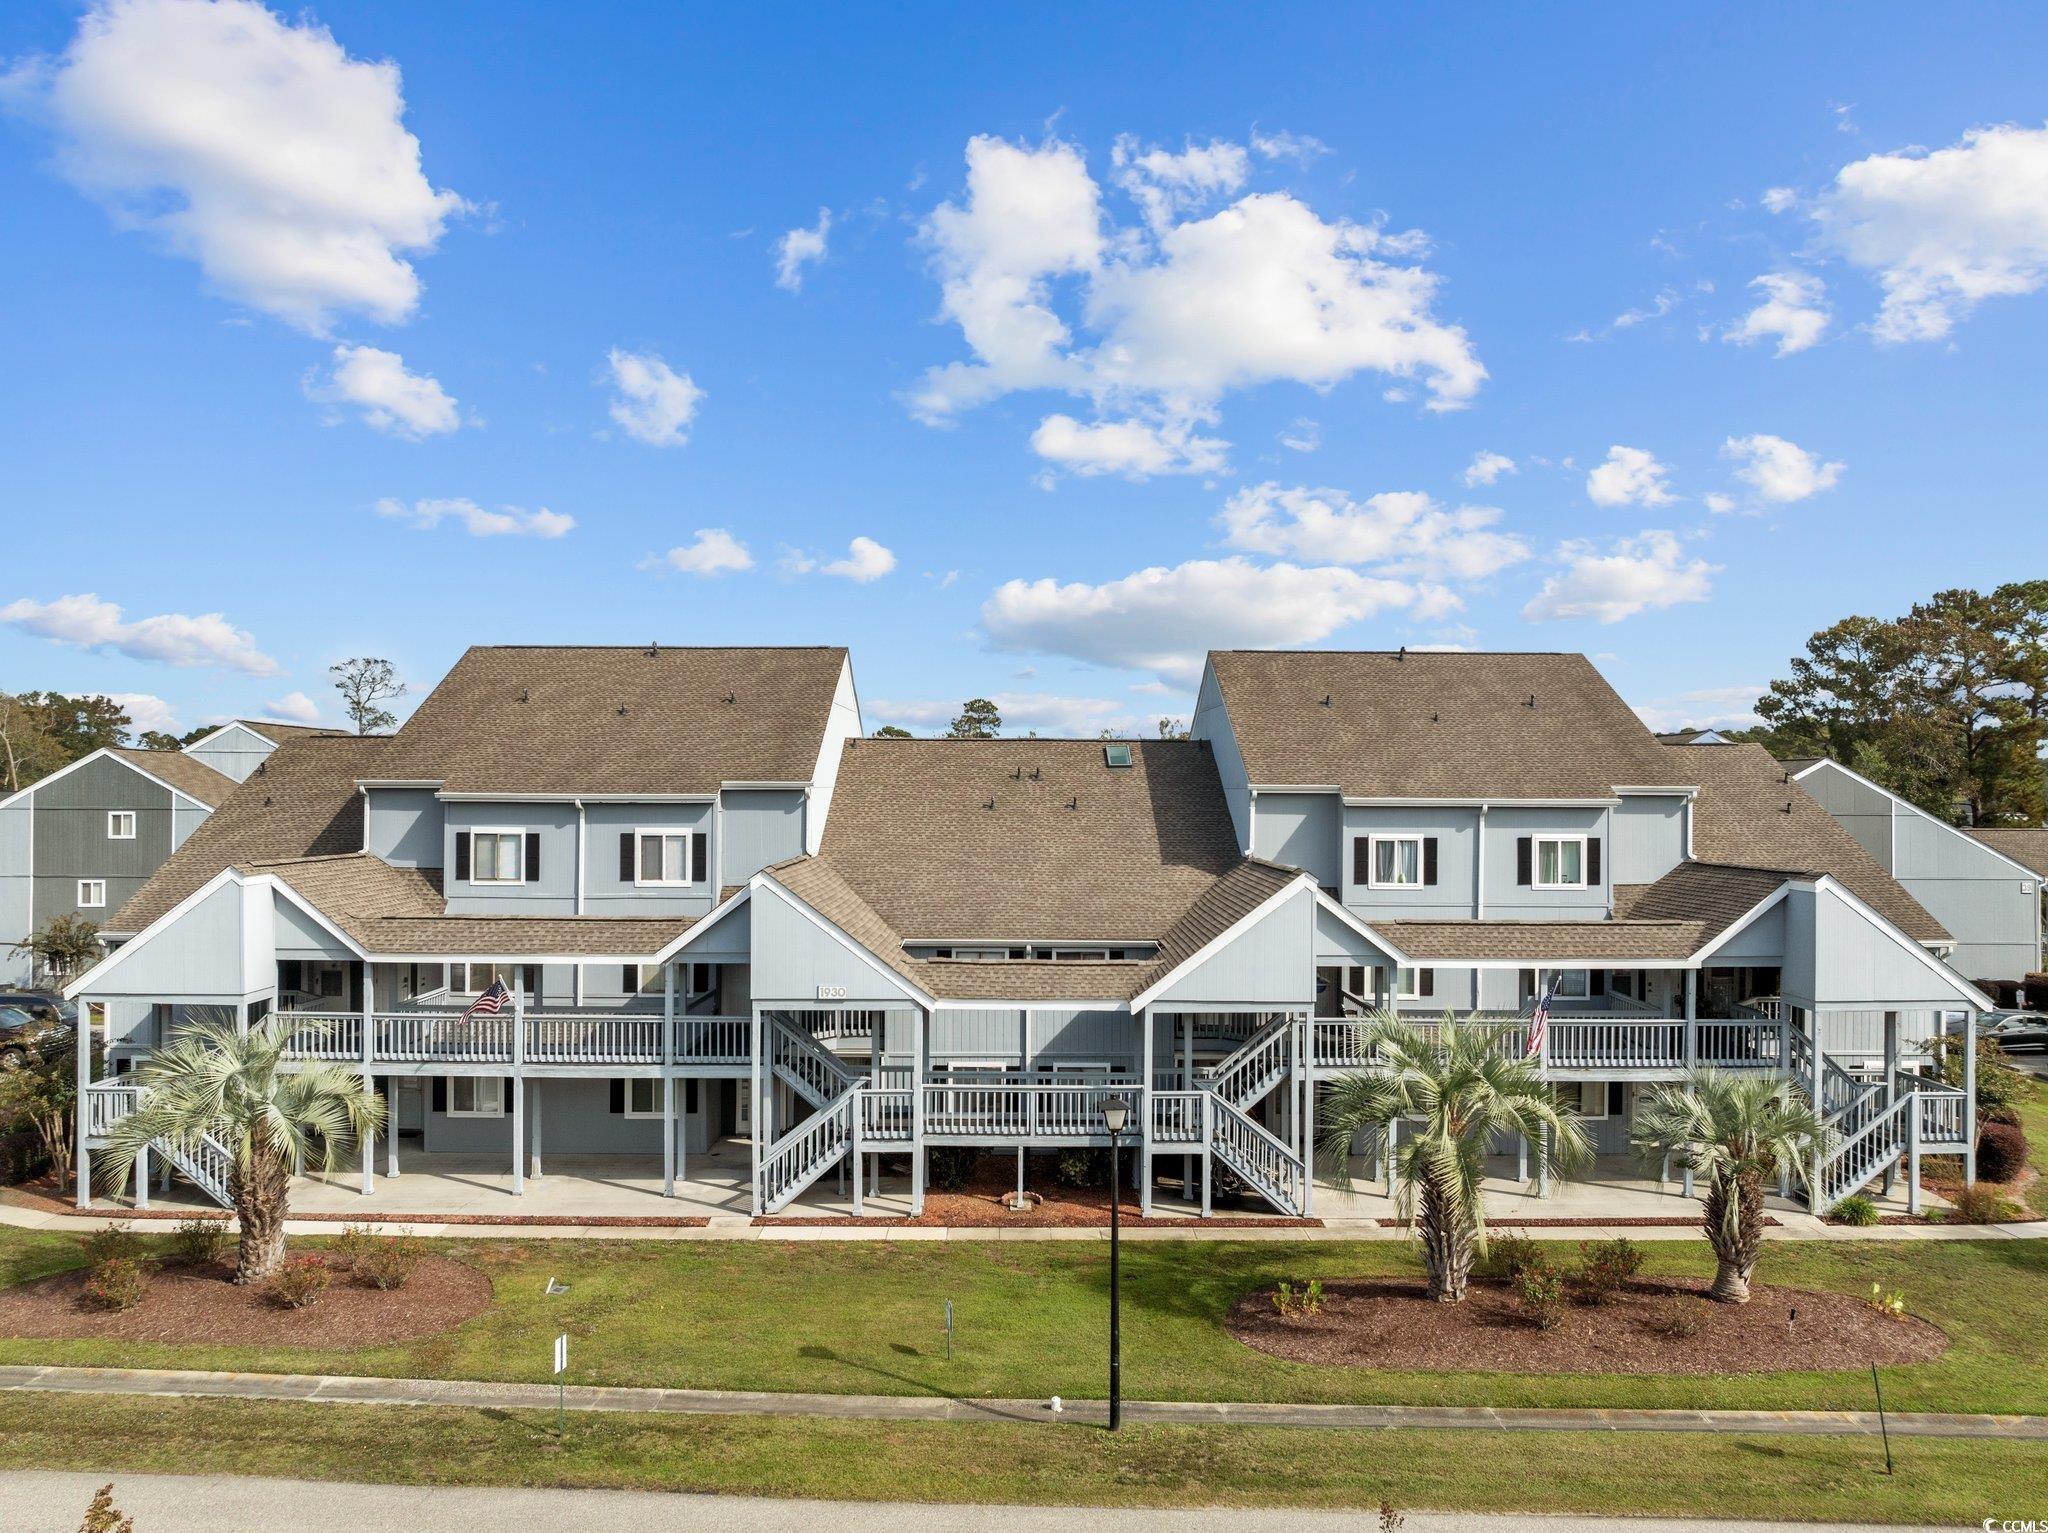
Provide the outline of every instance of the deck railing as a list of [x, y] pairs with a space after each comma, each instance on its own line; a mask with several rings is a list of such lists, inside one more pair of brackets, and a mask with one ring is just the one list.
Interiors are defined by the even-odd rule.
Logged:
[[1151, 1095], [1152, 1136], [1155, 1143], [1175, 1143], [1198, 1144], [1202, 1141], [1202, 1091], [1155, 1091]]
[[141, 1087], [119, 1084], [93, 1083], [87, 1086], [84, 1095], [86, 1132], [89, 1137], [100, 1137], [136, 1110], [142, 1095]]
[[[526, 1012], [516, 1056], [514, 1035], [522, 1020], [510, 1012], [487, 1015], [409, 1009], [377, 1013], [370, 1018], [370, 1048], [366, 1062], [363, 1044], [364, 1017], [354, 1013], [294, 1013], [285, 1045], [287, 1058], [376, 1064], [511, 1064], [516, 1061], [548, 1065], [658, 1065], [663, 1063], [662, 1014], [645, 1010], [562, 1010]], [[738, 1066], [750, 1061], [751, 1018], [689, 1014], [673, 1018], [669, 1060], [675, 1064]]]
[[909, 1142], [913, 1137], [914, 1096], [911, 1090], [869, 1089], [859, 1091], [856, 1100], [860, 1139], [864, 1145], [879, 1142]]
[[1959, 1145], [1967, 1142], [1965, 1095], [1960, 1089], [1920, 1078], [1913, 1088], [1918, 1101], [1920, 1118], [1919, 1131], [1922, 1145]]
[[751, 1058], [751, 1019], [743, 1016], [718, 1016], [688, 1015], [674, 1018], [674, 1062], [692, 1064], [747, 1065]]
[[662, 1016], [642, 1014], [527, 1014], [526, 1019], [525, 1058], [538, 1063], [606, 1063], [659, 1064], [662, 1059]]
[[970, 1136], [994, 1139], [1073, 1139], [1106, 1135], [1102, 1110], [1108, 1101], [1121, 1097], [1136, 1107], [1145, 1092], [1138, 1082], [1078, 1086], [1008, 1084], [925, 1087], [925, 1130], [928, 1136]]

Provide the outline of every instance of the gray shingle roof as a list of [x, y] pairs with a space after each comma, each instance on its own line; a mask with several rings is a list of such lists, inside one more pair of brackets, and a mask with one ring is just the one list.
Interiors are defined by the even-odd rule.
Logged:
[[1252, 783], [1264, 786], [1334, 786], [1353, 797], [1576, 798], [1608, 796], [1616, 786], [1667, 784], [1672, 763], [1641, 722], [1583, 655], [1551, 653], [1450, 653], [1215, 651], [1209, 657]]
[[1570, 962], [1629, 964], [1686, 958], [1704, 942], [1704, 923], [1696, 920], [1537, 921], [1467, 920], [1459, 921], [1392, 921], [1372, 923], [1406, 957], [1421, 965], [1481, 961], [1524, 961], [1534, 965]]
[[711, 794], [726, 782], [810, 782], [847, 652], [842, 648], [663, 648], [630, 647], [480, 646], [469, 649], [399, 731], [377, 774], [387, 780], [437, 781], [449, 792]]
[[234, 780], [181, 751], [116, 747], [113, 754], [209, 808], [218, 808], [237, 786]]
[[2048, 828], [1995, 828], [1966, 828], [1965, 833], [1991, 849], [2044, 877], [2048, 877]]

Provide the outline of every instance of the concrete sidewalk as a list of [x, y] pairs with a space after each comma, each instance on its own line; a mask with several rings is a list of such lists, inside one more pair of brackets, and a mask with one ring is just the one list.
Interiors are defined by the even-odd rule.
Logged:
[[[1875, 1412], [1511, 1408], [1234, 1402], [1124, 1402], [1125, 1419], [1135, 1423], [1329, 1428], [1363, 1430], [1416, 1429], [1714, 1433], [1784, 1435], [1877, 1435], [1881, 1425]], [[170, 1398], [214, 1397], [333, 1404], [555, 1410], [557, 1387], [538, 1383], [2, 1365], [0, 1391], [34, 1391]], [[1099, 1425], [1106, 1417], [1105, 1401], [1069, 1400], [1057, 1414], [1041, 1400], [953, 1398], [948, 1396], [807, 1394], [568, 1385], [561, 1394], [566, 1408], [580, 1412], [797, 1416], [849, 1419], [1005, 1422], [1040, 1425]], [[2048, 1441], [2048, 1417], [1935, 1413], [1894, 1413], [1886, 1418], [1893, 1436]]]
[[[74, 1533], [95, 1490], [112, 1481], [117, 1506], [148, 1533], [216, 1533], [223, 1528], [345, 1528], [355, 1533], [540, 1533], [599, 1528], [632, 1528], [638, 1533], [810, 1533], [824, 1525], [846, 1533], [900, 1533], [907, 1527], [934, 1533], [1072, 1533], [1077, 1526], [1113, 1524], [1129, 1533], [1188, 1533], [1224, 1526], [1236, 1533], [1354, 1533], [1371, 1522], [1375, 1511], [1266, 1510], [1246, 1507], [1177, 1509], [1118, 1507], [1108, 1513], [1078, 1507], [832, 1502], [629, 1491], [373, 1485], [232, 1477], [20, 1471], [0, 1473], [0, 1526], [12, 1533]], [[1405, 1511], [1404, 1533], [1816, 1533], [1831, 1527], [1845, 1533], [1909, 1533], [1897, 1525], [1732, 1522], [1514, 1514], [1452, 1514]]]

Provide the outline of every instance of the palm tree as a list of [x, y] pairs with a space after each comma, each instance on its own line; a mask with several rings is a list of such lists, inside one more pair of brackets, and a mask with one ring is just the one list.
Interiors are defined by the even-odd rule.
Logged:
[[1379, 1066], [1339, 1077], [1321, 1107], [1323, 1154], [1344, 1166], [1356, 1137], [1364, 1134], [1370, 1154], [1385, 1154], [1393, 1124], [1409, 1119], [1394, 1157], [1401, 1215], [1420, 1236], [1431, 1300], [1454, 1303], [1464, 1300], [1473, 1262], [1487, 1245], [1482, 1186], [1488, 1145], [1499, 1134], [1516, 1134], [1537, 1145], [1554, 1173], [1567, 1174], [1591, 1159], [1590, 1144], [1576, 1114], [1560, 1105], [1534, 1062], [1517, 1056], [1507, 1044], [1513, 1034], [1498, 1026], [1446, 1016], [1439, 1025], [1416, 1026], [1382, 1010], [1363, 1024], [1363, 1047]]
[[286, 1037], [300, 1030], [278, 1015], [243, 1032], [231, 1023], [196, 1022], [182, 1028], [142, 1065], [135, 1078], [144, 1091], [137, 1111], [112, 1126], [102, 1166], [108, 1183], [119, 1185], [143, 1149], [159, 1139], [192, 1150], [209, 1133], [230, 1151], [229, 1191], [240, 1226], [235, 1282], [266, 1280], [283, 1260], [289, 1186], [292, 1174], [311, 1163], [332, 1171], [342, 1153], [383, 1124], [383, 1105], [361, 1076], [335, 1064], [307, 1062], [288, 1070], [281, 1067]]
[[1633, 1142], [1645, 1158], [1671, 1157], [1706, 1181], [1704, 1204], [1706, 1233], [1718, 1261], [1709, 1297], [1733, 1303], [1748, 1302], [1750, 1279], [1760, 1252], [1765, 1185], [1783, 1167], [1801, 1164], [1823, 1137], [1824, 1128], [1805, 1096], [1787, 1079], [1699, 1067], [1684, 1083], [1658, 1086], [1637, 1114]]

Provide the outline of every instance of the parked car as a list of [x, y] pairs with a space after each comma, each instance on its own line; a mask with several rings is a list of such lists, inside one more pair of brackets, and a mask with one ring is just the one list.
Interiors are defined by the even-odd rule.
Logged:
[[68, 1047], [72, 1034], [72, 1024], [52, 1012], [0, 1001], [0, 1070], [9, 1072], [23, 1068], [34, 1055], [45, 1053], [55, 1048]]
[[1979, 1023], [1978, 1036], [1996, 1041], [2004, 1052], [2048, 1051], [2048, 1015], [2032, 1012], [1994, 1012], [1984, 1014]]
[[68, 1024], [76, 1024], [77, 1003], [52, 990], [21, 988], [0, 986], [0, 1006], [13, 1007]]

